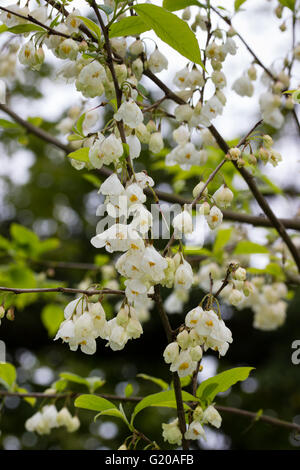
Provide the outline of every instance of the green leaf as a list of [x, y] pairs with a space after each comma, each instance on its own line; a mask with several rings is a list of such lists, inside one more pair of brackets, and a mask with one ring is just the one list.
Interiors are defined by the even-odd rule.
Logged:
[[167, 390], [169, 387], [168, 383], [161, 379], [156, 377], [151, 376], [146, 374], [141, 373], [137, 375], [137, 377], [150, 381], [154, 383], [160, 387], [164, 390]]
[[60, 246], [60, 240], [56, 238], [50, 238], [39, 242], [38, 246], [37, 247], [37, 254], [40, 255], [47, 252], [55, 250]]
[[175, 11], [180, 10], [193, 5], [205, 8], [208, 6], [196, 0], [164, 0], [163, 3], [163, 8], [164, 8], [170, 11]]
[[91, 393], [95, 392], [96, 389], [102, 386], [105, 382], [105, 381], [100, 378], [96, 376], [90, 377], [85, 378], [80, 376], [79, 375], [67, 372], [63, 372], [59, 374], [61, 378], [74, 383], [81, 384], [85, 385], [88, 388]]
[[85, 180], [89, 182], [98, 189], [100, 189], [99, 188], [101, 184], [101, 180], [95, 175], [91, 173], [85, 173], [87, 174], [83, 174], [82, 176]]
[[119, 21], [112, 24], [109, 30], [109, 37], [132, 36], [138, 35], [152, 28], [146, 23], [138, 16], [131, 16], [123, 18]]
[[100, 412], [116, 408], [116, 406], [111, 402], [110, 401], [103, 398], [95, 395], [86, 394], [80, 396], [76, 399], [74, 403], [76, 407], [90, 410]]
[[99, 266], [102, 266], [108, 263], [109, 261], [109, 256], [107, 255], [96, 255], [94, 259], [94, 263]]
[[112, 13], [114, 11], [113, 8], [107, 5], [103, 4], [97, 4], [98, 8], [105, 12], [108, 15]]
[[[165, 407], [176, 408], [176, 402], [174, 389], [169, 391], [160, 392], [158, 393], [149, 395], [139, 402], [136, 406], [132, 415], [131, 423], [134, 419], [139, 412], [148, 407]], [[183, 401], [195, 401], [198, 399], [187, 392], [182, 391], [182, 395]], [[184, 405], [185, 408], [188, 408], [187, 405]]]
[[40, 26], [39, 25], [31, 24], [21, 24], [19, 25], [18, 25], [8, 28], [7, 31], [16, 34], [21, 34], [25, 33], [38, 31], [41, 32], [45, 32], [46, 34], [46, 30]]
[[[24, 401], [25, 401], [31, 405], [33, 407], [35, 406], [36, 402], [36, 398], [32, 397], [23, 397]], [[16, 392], [21, 393], [28, 393], [28, 390], [24, 388], [17, 387], [16, 390]]]
[[16, 380], [16, 370], [14, 366], [12, 364], [8, 363], [0, 363], [0, 383], [2, 383], [7, 390], [12, 390]]
[[56, 304], [47, 304], [43, 309], [41, 315], [42, 322], [46, 329], [47, 329], [49, 337], [54, 337], [61, 323], [64, 319], [64, 312], [61, 306]]
[[87, 147], [83, 147], [81, 148], [68, 154], [67, 157], [70, 158], [87, 163], [88, 161], [89, 163], [89, 148]]
[[1, 24], [3, 25], [0, 25], [0, 34], [7, 31], [8, 29], [8, 28], [5, 24]]
[[238, 11], [242, 5], [247, 1], [245, 0], [235, 0], [234, 5], [235, 11]]
[[293, 11], [295, 10], [295, 6], [296, 0], [279, 0], [279, 1], [283, 6], [287, 7], [291, 10]]
[[201, 59], [200, 51], [198, 42], [194, 33], [192, 32], [187, 23], [163, 8], [149, 4], [141, 4], [133, 7], [138, 14], [142, 19], [156, 33], [158, 37], [176, 50], [185, 57], [193, 62], [203, 66]]
[[228, 228], [230, 229], [220, 229], [217, 234], [216, 239], [214, 244], [213, 253], [216, 254], [220, 252], [221, 252], [225, 245], [229, 242], [232, 232], [232, 228]]
[[89, 30], [94, 34], [98, 41], [99, 43], [101, 40], [101, 30], [99, 26], [93, 21], [83, 16], [78, 16], [76, 17], [82, 20], [82, 21]]
[[197, 390], [197, 397], [199, 397], [201, 401], [205, 401], [211, 404], [217, 393], [224, 392], [239, 381], [243, 381], [247, 379], [253, 367], [238, 367], [228, 370], [208, 379], [201, 383]]
[[86, 114], [87, 113], [83, 113], [79, 118], [76, 123], [75, 128], [77, 132], [78, 130], [78, 134], [79, 134], [84, 137], [83, 128], [83, 124]]
[[125, 393], [125, 397], [127, 397], [127, 398], [131, 396], [132, 395], [134, 390], [133, 391], [133, 387], [132, 384], [128, 383], [125, 388], [124, 395]]
[[268, 248], [264, 246], [250, 241], [244, 240], [242, 240], [237, 244], [233, 253], [233, 255], [243, 255], [260, 253], [261, 254], [269, 254], [269, 250]]
[[63, 379], [59, 379], [51, 384], [51, 388], [56, 390], [57, 392], [61, 392], [65, 390], [67, 386], [68, 382], [67, 380]]
[[5, 119], [0, 119], [0, 127], [7, 129], [20, 129], [20, 125], [18, 124]]
[[23, 226], [15, 223], [13, 223], [10, 227], [10, 231], [12, 238], [16, 241], [18, 245], [23, 246], [27, 246], [33, 249], [34, 250], [39, 243], [40, 241], [38, 237], [34, 232]]

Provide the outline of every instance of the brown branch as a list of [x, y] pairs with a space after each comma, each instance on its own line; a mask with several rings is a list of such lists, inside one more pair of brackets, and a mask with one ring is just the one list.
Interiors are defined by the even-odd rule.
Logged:
[[69, 294], [78, 294], [76, 293], [83, 294], [88, 296], [95, 295], [125, 295], [125, 292], [121, 290], [103, 289], [86, 289], [66, 288], [62, 287], [50, 288], [36, 288], [26, 289], [10, 287], [0, 287], [0, 292], [11, 292], [17, 295], [22, 294], [33, 293], [37, 293], [41, 294], [46, 293], [57, 292]]
[[[0, 396], [6, 397], [6, 396], [10, 397], [31, 398], [43, 398], [43, 399], [47, 398], [51, 399], [70, 398], [75, 398], [83, 394], [75, 392], [55, 393], [33, 392], [27, 392], [23, 393], [0, 390]], [[109, 400], [116, 400], [126, 402], [137, 402], [141, 401], [144, 397], [126, 397], [109, 394], [94, 394], [96, 395]]]
[[[276, 216], [266, 200], [259, 190], [253, 177], [246, 169], [242, 167], [240, 168], [235, 161], [232, 161], [233, 164], [242, 176], [247, 184], [257, 202], [270, 221], [272, 225], [276, 230], [288, 247], [292, 255], [297, 266], [299, 273], [300, 271], [300, 256], [298, 251], [287, 232], [284, 226]], [[209, 128], [210, 131], [215, 138], [220, 148], [227, 154], [229, 150], [229, 146], [213, 125], [212, 124]]]
[[[106, 62], [109, 69], [111, 73], [114, 85], [117, 103], [117, 108], [121, 107], [122, 101], [122, 91], [119, 85], [117, 77], [114, 66], [112, 51], [109, 36], [109, 29], [104, 23], [95, 0], [91, 0], [91, 6], [95, 12], [103, 34], [105, 43], [105, 47], [107, 54]], [[126, 138], [123, 121], [122, 120], [117, 122], [117, 126], [121, 137], [122, 143], [126, 144]], [[127, 169], [129, 177], [131, 177], [133, 173], [132, 168], [132, 163], [129, 154], [126, 159], [127, 163]]]
[[258, 413], [248, 411], [232, 407], [222, 406], [217, 405], [215, 408], [220, 411], [247, 417], [251, 418], [255, 421], [263, 421], [273, 425], [283, 427], [294, 430], [300, 432], [300, 425], [276, 418], [271, 417], [263, 414], [259, 416]]
[[66, 38], [66, 39], [70, 39], [70, 38], [76, 41], [80, 42], [83, 40], [61, 32], [49, 27], [33, 17], [29, 15], [27, 16], [22, 15], [16, 12], [10, 10], [4, 7], [0, 6], [0, 10], [4, 11], [10, 14], [30, 22], [31, 23], [35, 24], [43, 28], [47, 31], [52, 35], [60, 36]]
[[[294, 430], [300, 432], [300, 425], [290, 422], [269, 416], [263, 414], [259, 416], [258, 413], [227, 406], [216, 405], [215, 408], [222, 412], [243, 416], [258, 421], [262, 421], [272, 425]], [[0, 396], [5, 397], [35, 398], [49, 399], [72, 398], [82, 395], [82, 393], [73, 392], [57, 393], [29, 392], [22, 393], [3, 390], [0, 390]], [[137, 396], [126, 397], [110, 394], [94, 394], [106, 399], [127, 402], [140, 402], [144, 397]]]
[[[173, 381], [176, 401], [177, 407], [177, 414], [179, 422], [179, 426], [182, 434], [182, 445], [184, 450], [189, 450], [189, 443], [185, 440], [184, 435], [186, 430], [185, 415], [182, 397], [181, 385], [179, 377], [176, 371], [173, 375]], [[156, 304], [160, 317], [164, 329], [166, 334], [168, 343], [171, 343], [173, 340], [173, 335], [174, 333], [172, 329], [167, 315], [163, 306], [159, 284], [154, 287], [154, 294], [153, 298]]]

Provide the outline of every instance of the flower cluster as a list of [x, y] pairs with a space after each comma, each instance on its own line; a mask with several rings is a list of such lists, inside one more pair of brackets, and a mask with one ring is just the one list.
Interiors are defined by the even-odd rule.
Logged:
[[65, 406], [59, 412], [54, 405], [46, 405], [39, 411], [26, 421], [25, 426], [27, 431], [34, 432], [40, 435], [50, 434], [51, 430], [55, 428], [61, 427], [65, 427], [68, 432], [74, 432], [78, 430], [80, 426], [80, 422], [77, 416], [72, 416], [69, 411]]
[[[187, 440], [196, 440], [202, 438], [206, 439], [205, 431], [203, 425], [209, 424], [217, 428], [221, 426], [222, 419], [220, 415], [213, 405], [209, 405], [204, 411], [200, 405], [198, 405], [193, 412], [193, 420], [186, 426], [188, 427], [184, 434], [184, 438]], [[182, 433], [179, 427], [179, 422], [178, 417], [169, 423], [162, 423], [163, 433], [163, 439], [171, 444], [175, 444], [178, 446], [180, 446], [182, 442]]]

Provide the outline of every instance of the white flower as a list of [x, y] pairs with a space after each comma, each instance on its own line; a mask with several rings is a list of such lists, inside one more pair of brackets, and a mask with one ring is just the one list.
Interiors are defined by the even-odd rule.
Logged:
[[152, 153], [156, 154], [160, 152], [164, 148], [164, 144], [162, 136], [160, 132], [156, 132], [152, 134], [151, 135], [149, 141], [149, 149]]
[[114, 114], [114, 118], [118, 121], [119, 121], [123, 120], [124, 124], [128, 126], [133, 129], [139, 126], [143, 121], [143, 116], [142, 112], [137, 104], [131, 99], [127, 101], [123, 102], [117, 112], [117, 113]]
[[215, 85], [217, 89], [218, 88], [220, 89], [225, 87], [226, 85], [226, 78], [224, 73], [220, 71], [214, 71], [211, 76], [212, 81]]
[[207, 217], [207, 222], [209, 226], [212, 230], [216, 228], [221, 225], [223, 219], [223, 215], [219, 208], [218, 208], [215, 206], [213, 206], [210, 211], [209, 215]]
[[168, 344], [164, 351], [163, 355], [164, 359], [167, 364], [171, 364], [173, 362], [178, 358], [179, 354], [179, 346], [177, 342], [175, 341], [173, 342]]
[[201, 115], [204, 119], [204, 124], [205, 126], [205, 121], [206, 119], [208, 123], [216, 117], [218, 116], [216, 115], [221, 115], [223, 111], [223, 107], [221, 102], [220, 101], [217, 97], [218, 96], [214, 96], [208, 100], [203, 107], [201, 111]]
[[192, 286], [193, 280], [193, 273], [191, 265], [186, 261], [184, 260], [182, 264], [180, 264], [175, 273], [174, 283], [175, 287], [188, 290]]
[[168, 263], [165, 258], [164, 259], [153, 246], [149, 246], [145, 248], [141, 262], [141, 266], [145, 274], [152, 282], [157, 283], [163, 280], [165, 275], [164, 270], [168, 267]]
[[197, 327], [198, 323], [199, 325], [202, 318], [203, 310], [200, 306], [198, 306], [190, 311], [186, 316], [185, 321], [186, 326], [193, 328]]
[[280, 129], [282, 126], [284, 122], [284, 117], [283, 115], [278, 108], [277, 108], [269, 112], [267, 111], [262, 113], [263, 121], [276, 129]]
[[60, 43], [58, 48], [57, 51], [58, 56], [62, 59], [76, 60], [79, 51], [79, 47], [77, 43], [77, 42], [70, 38], [69, 38], [67, 39], [66, 39]]
[[29, 41], [23, 45], [20, 50], [19, 53], [18, 57], [21, 64], [26, 65], [34, 69], [39, 69], [44, 60], [44, 56], [43, 49], [41, 48], [36, 48], [33, 42]]
[[71, 33], [76, 32], [78, 32], [79, 28], [81, 24], [81, 19], [77, 17], [80, 16], [81, 16], [81, 12], [77, 9], [74, 9], [66, 18], [66, 23]]
[[182, 125], [173, 131], [173, 137], [176, 143], [180, 145], [184, 145], [185, 144], [189, 141], [190, 135], [190, 133], [187, 127]]
[[203, 419], [203, 421], [208, 423], [212, 425], [217, 428], [221, 427], [222, 419], [220, 415], [216, 409], [211, 405], [209, 406], [208, 406], [204, 412]]
[[187, 87], [193, 89], [197, 87], [203, 87], [204, 85], [204, 81], [202, 72], [201, 72], [196, 68], [195, 68], [188, 74], [187, 79]]
[[113, 226], [101, 233], [92, 238], [91, 242], [94, 247], [99, 248], [105, 247], [107, 251], [111, 253], [115, 251], [126, 251], [129, 249], [138, 250], [142, 249], [144, 245], [143, 241], [137, 232], [130, 226], [123, 224], [114, 224]]
[[147, 291], [147, 286], [138, 280], [134, 279], [130, 280], [126, 280], [125, 283], [126, 287], [125, 292], [125, 294], [127, 298], [130, 303], [134, 304], [134, 306], [141, 306], [148, 300]]
[[128, 211], [128, 215], [134, 214], [134, 217], [131, 223], [131, 226], [136, 230], [143, 235], [145, 235], [153, 225], [153, 217], [152, 215], [143, 204], [141, 204], [137, 203], [130, 206]]
[[185, 433], [185, 439], [190, 440], [194, 440], [198, 439], [202, 437], [204, 438], [206, 437], [205, 432], [202, 426], [199, 421], [192, 421], [190, 425], [189, 424], [188, 429]]
[[0, 80], [0, 104], [5, 104], [6, 102], [6, 85], [4, 81], [2, 80]]
[[143, 189], [136, 183], [131, 183], [130, 185], [126, 187], [125, 193], [128, 199], [128, 203], [129, 205], [137, 203], [143, 203], [146, 201], [146, 197], [144, 193], [143, 194]]
[[126, 38], [115, 38], [117, 37], [110, 39], [112, 47], [113, 50], [117, 52], [117, 54], [121, 56], [123, 58], [125, 57], [127, 48], [127, 43]]
[[152, 178], [150, 176], [146, 175], [148, 174], [144, 171], [140, 172], [135, 174], [135, 179], [136, 181], [143, 189], [147, 187], [148, 186], [152, 187], [154, 186], [154, 182]]
[[184, 235], [192, 233], [193, 229], [193, 222], [192, 217], [189, 211], [185, 209], [180, 213], [176, 216], [174, 218], [172, 224], [174, 228], [174, 236], [176, 239], [180, 238]]
[[243, 96], [253, 97], [252, 96], [254, 92], [254, 88], [252, 83], [248, 76], [243, 76], [234, 81], [232, 88], [238, 95]]
[[121, 183], [118, 177], [114, 172], [113, 174], [108, 177], [101, 186], [99, 190], [100, 193], [104, 195], [113, 195], [117, 196], [121, 194], [125, 191], [124, 187]]
[[151, 55], [148, 61], [148, 66], [152, 73], [158, 73], [165, 69], [167, 69], [168, 65], [168, 61], [164, 55], [156, 48], [154, 52]]
[[121, 141], [113, 134], [106, 138], [105, 139], [101, 133], [95, 142], [90, 149], [89, 154], [89, 159], [92, 164], [95, 168], [102, 168], [103, 164], [108, 165], [112, 163], [117, 161], [123, 154], [123, 147]]
[[234, 196], [232, 191], [227, 187], [223, 184], [213, 195], [213, 198], [218, 206], [222, 208], [226, 208], [230, 206]]
[[195, 346], [190, 348], [190, 353], [192, 360], [197, 362], [201, 360], [202, 356], [203, 355], [201, 346], [197, 345]]
[[174, 77], [173, 82], [178, 88], [183, 89], [187, 88], [188, 84], [188, 78], [190, 73], [187, 67], [185, 67], [185, 68], [177, 72]]
[[181, 377], [185, 377], [188, 375], [192, 374], [196, 368], [197, 362], [192, 360], [191, 356], [188, 350], [184, 350], [179, 353], [179, 355], [171, 365], [170, 370], [172, 372], [177, 372], [180, 378]]
[[76, 83], [76, 87], [78, 91], [81, 91], [84, 96], [88, 98], [93, 98], [97, 96], [101, 96], [103, 94], [104, 90], [103, 84], [106, 79], [106, 73], [104, 68], [98, 61], [94, 61], [89, 64], [83, 67], [78, 76]]
[[131, 159], [134, 159], [139, 157], [141, 152], [141, 145], [140, 141], [136, 135], [130, 134], [126, 139], [126, 141], [129, 146], [129, 151]]
[[137, 40], [135, 40], [129, 47], [129, 49], [130, 53], [137, 56], [143, 53], [144, 51], [144, 46], [143, 42], [139, 39]]
[[245, 281], [247, 276], [247, 273], [245, 268], [239, 267], [233, 273], [233, 277], [239, 281]]
[[227, 53], [228, 53], [232, 55], [235, 55], [237, 51], [237, 46], [235, 42], [232, 38], [228, 37], [224, 45], [223, 44], [223, 49], [227, 55]]
[[165, 441], [169, 442], [170, 444], [174, 444], [181, 445], [182, 441], [182, 434], [179, 428], [179, 425], [178, 418], [177, 418], [168, 424], [164, 423], [162, 425], [163, 431], [162, 435]]
[[186, 104], [187, 105], [178, 105], [175, 109], [174, 111], [175, 117], [178, 122], [189, 121], [193, 114], [193, 109], [190, 105]]

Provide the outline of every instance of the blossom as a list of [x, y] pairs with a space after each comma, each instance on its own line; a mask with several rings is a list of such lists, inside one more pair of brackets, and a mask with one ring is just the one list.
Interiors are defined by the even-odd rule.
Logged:
[[0, 80], [0, 104], [5, 104], [6, 102], [6, 85], [4, 81], [2, 80]]
[[237, 79], [236, 79], [232, 86], [232, 88], [238, 95], [251, 97], [252, 96], [254, 92], [254, 88], [252, 83], [249, 77], [247, 76], [243, 76]]
[[189, 132], [188, 128], [182, 125], [173, 131], [173, 137], [176, 143], [180, 145], [180, 144], [182, 145], [186, 144], [189, 140], [190, 136], [190, 132]]
[[121, 251], [126, 251], [130, 248], [138, 250], [143, 248], [143, 241], [137, 232], [130, 225], [120, 224], [115, 224], [105, 231], [97, 235], [91, 239], [91, 242], [94, 247], [99, 248], [105, 247], [108, 252]]
[[168, 61], [164, 55], [156, 48], [149, 58], [148, 62], [148, 66], [152, 73], [158, 73], [165, 69], [167, 69], [168, 65]]
[[193, 282], [193, 273], [191, 265], [185, 260], [184, 260], [182, 264], [180, 264], [175, 273], [174, 282], [175, 287], [188, 290], [191, 286]]
[[174, 237], [178, 239], [178, 238], [182, 238], [183, 234], [187, 234], [192, 233], [193, 229], [193, 224], [192, 217], [189, 211], [185, 209], [180, 213], [176, 216], [174, 218], [172, 224], [174, 228]]
[[230, 206], [234, 196], [232, 191], [227, 187], [223, 185], [213, 194], [213, 198], [217, 205], [222, 208], [226, 208]]
[[212, 230], [216, 228], [221, 225], [223, 219], [223, 215], [221, 211], [215, 206], [213, 206], [210, 211], [209, 215], [207, 217], [207, 222], [209, 226]]
[[173, 362], [178, 358], [179, 354], [179, 346], [177, 342], [175, 341], [173, 342], [168, 344], [164, 351], [163, 356], [166, 363], [169, 364]]
[[99, 192], [104, 195], [119, 195], [125, 191], [124, 187], [121, 183], [118, 177], [114, 172], [113, 174], [108, 177], [100, 187]]
[[182, 350], [179, 354], [177, 358], [172, 363], [170, 369], [171, 372], [177, 372], [180, 378], [181, 377], [185, 377], [188, 375], [192, 374], [196, 368], [197, 362], [192, 360], [190, 353], [188, 350]]
[[131, 134], [126, 138], [126, 142], [129, 146], [129, 150], [130, 156], [131, 159], [135, 159], [139, 157], [141, 152], [141, 145], [140, 141], [136, 135]]
[[151, 135], [149, 141], [149, 149], [152, 153], [156, 154], [160, 152], [163, 149], [164, 145], [163, 139], [161, 134], [160, 132], [156, 132], [152, 134]]
[[175, 420], [168, 424], [164, 423], [162, 425], [163, 431], [162, 435], [165, 441], [169, 442], [170, 444], [174, 444], [181, 445], [182, 439], [182, 434], [179, 427], [179, 422], [177, 417]]
[[130, 279], [125, 281], [126, 288], [125, 290], [125, 294], [129, 302], [133, 304], [134, 306], [138, 306], [143, 305], [143, 303], [147, 301], [148, 296], [147, 295], [147, 286], [140, 281], [135, 279]]
[[142, 112], [137, 104], [131, 99], [127, 101], [123, 102], [118, 110], [114, 115], [114, 118], [118, 121], [119, 121], [123, 120], [124, 124], [128, 126], [133, 129], [139, 126], [143, 121], [143, 116]]
[[189, 424], [188, 429], [185, 433], [185, 439], [190, 440], [195, 440], [200, 438], [201, 437], [205, 438], [205, 432], [202, 426], [199, 421], [193, 421]]
[[203, 421], [208, 423], [212, 425], [217, 428], [219, 428], [221, 425], [222, 419], [220, 415], [216, 409], [211, 405], [205, 409], [203, 417]]
[[89, 64], [83, 67], [78, 76], [76, 82], [76, 87], [78, 91], [81, 91], [84, 96], [88, 98], [92, 98], [103, 94], [104, 90], [103, 84], [106, 79], [106, 73], [104, 68], [98, 61], [94, 61]]
[[61, 42], [58, 47], [57, 52], [58, 56], [62, 59], [76, 60], [79, 50], [79, 48], [77, 42], [70, 38], [68, 38]]

